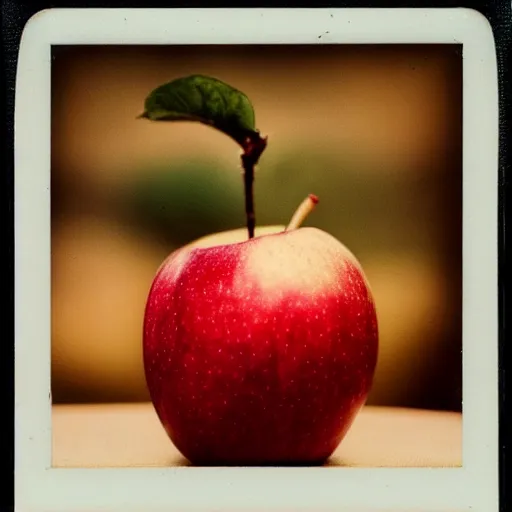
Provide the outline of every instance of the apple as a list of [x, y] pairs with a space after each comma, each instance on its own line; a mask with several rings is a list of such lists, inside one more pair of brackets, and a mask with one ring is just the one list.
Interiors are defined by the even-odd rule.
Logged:
[[151, 287], [146, 305], [143, 330], [143, 352], [146, 381], [155, 410], [170, 439], [185, 458], [195, 465], [316, 465], [326, 461], [342, 440], [365, 401], [371, 387], [378, 355], [378, 330], [375, 306], [369, 285], [360, 264], [351, 252], [335, 238], [320, 229], [299, 226], [318, 200], [311, 194], [298, 209], [287, 228], [276, 226], [257, 229], [254, 238], [244, 240], [244, 229], [205, 237], [174, 252], [161, 265]]

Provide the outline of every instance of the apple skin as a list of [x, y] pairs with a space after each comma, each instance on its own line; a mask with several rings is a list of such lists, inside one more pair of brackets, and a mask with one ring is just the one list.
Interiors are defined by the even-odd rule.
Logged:
[[177, 449], [193, 464], [222, 466], [279, 465], [316, 465], [326, 461], [342, 440], [366, 399], [371, 387], [378, 356], [378, 328], [374, 301], [362, 268], [351, 252], [332, 236], [318, 229], [305, 227], [288, 232], [279, 226], [258, 230], [254, 239], [236, 242], [246, 230], [223, 233], [202, 239], [171, 254], [158, 270], [147, 300], [143, 332], [143, 350], [145, 374], [151, 398], [160, 421]]

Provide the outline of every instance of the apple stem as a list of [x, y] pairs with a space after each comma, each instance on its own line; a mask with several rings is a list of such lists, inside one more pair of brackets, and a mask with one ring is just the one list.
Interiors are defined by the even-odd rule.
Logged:
[[307, 198], [303, 200], [295, 212], [293, 216], [285, 230], [288, 231], [296, 229], [300, 226], [308, 215], [312, 212], [319, 200], [317, 196], [313, 194], [309, 194]]
[[267, 137], [262, 138], [256, 131], [247, 137], [242, 145], [244, 151], [241, 156], [243, 171], [245, 199], [245, 206], [248, 234], [249, 239], [254, 238], [255, 226], [254, 194], [253, 190], [254, 176], [254, 170], [259, 159], [267, 144]]

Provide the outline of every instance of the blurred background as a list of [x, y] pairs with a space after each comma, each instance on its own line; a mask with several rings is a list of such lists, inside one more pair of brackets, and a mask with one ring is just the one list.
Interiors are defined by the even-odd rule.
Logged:
[[81, 46], [52, 48], [52, 393], [54, 403], [71, 402], [145, 401], [149, 399], [143, 372], [141, 338], [143, 313], [147, 294], [157, 268], [169, 252], [202, 235], [246, 226], [238, 145], [218, 131], [191, 123], [154, 123], [136, 118], [148, 93], [157, 86], [185, 75], [198, 73], [214, 76], [245, 92], [255, 107], [257, 127], [270, 141], [260, 161], [254, 185], [257, 225], [285, 224], [308, 192], [320, 196], [320, 205], [305, 222], [330, 232], [353, 251], [364, 267], [375, 294], [380, 328], [380, 356], [369, 404], [461, 411], [462, 377], [462, 289], [462, 57], [459, 45], [284, 46]]

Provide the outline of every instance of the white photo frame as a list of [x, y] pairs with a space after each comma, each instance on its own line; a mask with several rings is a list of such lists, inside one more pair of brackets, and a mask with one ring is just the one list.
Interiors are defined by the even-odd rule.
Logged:
[[[467, 510], [491, 512], [498, 509], [498, 362], [497, 240], [498, 95], [496, 55], [491, 26], [481, 14], [468, 9], [50, 9], [36, 14], [25, 27], [20, 46], [16, 88], [15, 141], [15, 495], [18, 511], [166, 510], [421, 510], [438, 511]], [[463, 467], [440, 469], [208, 468], [59, 469], [51, 467], [50, 322], [50, 142], [51, 46], [94, 44], [201, 44], [383, 44], [463, 44], [463, 367]]]

